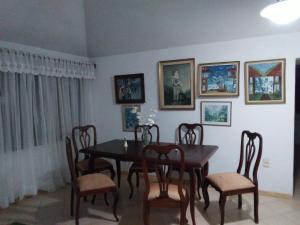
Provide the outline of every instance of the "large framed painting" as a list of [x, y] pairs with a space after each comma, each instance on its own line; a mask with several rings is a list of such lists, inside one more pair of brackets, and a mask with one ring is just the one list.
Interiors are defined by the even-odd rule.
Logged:
[[245, 100], [246, 104], [281, 104], [285, 103], [286, 99], [285, 94], [285, 67], [286, 59], [272, 59], [274, 60], [253, 61], [245, 62]]
[[215, 97], [232, 97], [239, 96], [239, 75], [240, 61], [233, 61], [231, 62], [222, 62], [216, 63], [198, 64], [198, 90], [199, 96], [208, 97], [212, 96]]
[[231, 126], [231, 117], [232, 103], [230, 102], [209, 101], [202, 101], [201, 104], [201, 123], [204, 125], [225, 126]]
[[194, 78], [195, 79], [195, 58], [188, 58], [190, 59], [185, 59], [166, 61], [160, 61], [158, 64], [159, 94], [160, 109], [165, 110], [193, 110], [195, 107]]
[[122, 105], [121, 109], [122, 115], [122, 125], [123, 131], [130, 132], [134, 132], [134, 130], [135, 126], [139, 124], [139, 121], [137, 117], [137, 113], [135, 112], [141, 112], [141, 108], [140, 105]]
[[119, 104], [124, 104], [140, 103], [144, 103], [145, 101], [144, 79], [144, 75], [145, 74], [142, 73], [138, 74], [118, 75], [114, 76], [115, 91], [116, 103]]

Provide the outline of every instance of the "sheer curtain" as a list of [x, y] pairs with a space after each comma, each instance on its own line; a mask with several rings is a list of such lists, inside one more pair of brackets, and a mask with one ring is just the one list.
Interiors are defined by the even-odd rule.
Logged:
[[77, 77], [73, 78], [61, 76], [46, 76], [42, 74], [24, 73], [10, 70], [6, 71], [3, 68], [3, 60], [0, 59], [0, 64], [2, 63], [2, 71], [0, 66], [0, 184], [0, 207], [6, 207], [17, 199], [21, 199], [26, 195], [34, 195], [39, 190], [53, 191], [58, 187], [63, 185], [68, 181], [69, 177], [66, 161], [64, 142], [64, 136], [70, 135], [72, 127], [81, 124], [88, 123], [90, 117], [91, 95], [89, 87], [91, 80]]

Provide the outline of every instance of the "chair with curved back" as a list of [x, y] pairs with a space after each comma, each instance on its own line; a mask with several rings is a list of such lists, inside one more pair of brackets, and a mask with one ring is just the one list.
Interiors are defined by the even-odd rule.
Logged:
[[[188, 144], [193, 145], [197, 144], [202, 145], [203, 143], [203, 127], [201, 124], [197, 123], [190, 124], [188, 123], [183, 123], [179, 125], [178, 130], [179, 144]], [[197, 178], [197, 191], [199, 199], [201, 199], [200, 190], [199, 192], [202, 182], [201, 172], [200, 168], [197, 168], [195, 171]]]
[[[180, 225], [187, 224], [186, 213], [189, 201], [189, 196], [187, 190], [183, 186], [183, 178], [185, 163], [184, 152], [179, 145], [148, 145], [144, 147], [142, 157], [142, 163], [145, 186], [143, 214], [144, 225], [149, 225], [149, 217], [150, 207], [163, 208], [171, 208], [178, 207], [180, 210]], [[154, 169], [155, 174], [155, 178], [151, 173], [151, 177], [149, 177], [149, 172], [153, 172]], [[173, 173], [173, 168], [176, 168], [175, 173]], [[175, 179], [174, 174], [178, 176]]]
[[[238, 167], [237, 172], [233, 173], [222, 173], [209, 175], [205, 178], [203, 190], [205, 203], [205, 209], [208, 209], [209, 203], [208, 186], [210, 185], [216, 189], [220, 194], [219, 204], [221, 217], [221, 225], [225, 224], [224, 223], [224, 213], [226, 200], [227, 196], [238, 195], [238, 208], [241, 209], [242, 207], [242, 194], [247, 193], [254, 193], [254, 217], [255, 223], [259, 223], [258, 208], [259, 197], [258, 192], [258, 181], [257, 174], [261, 158], [262, 152], [263, 140], [261, 135], [257, 132], [252, 133], [248, 131], [243, 131], [241, 137], [240, 158]], [[250, 170], [252, 170], [252, 179], [251, 175]], [[242, 169], [244, 170], [242, 175]], [[254, 162], [254, 165], [251, 164]]]
[[100, 158], [96, 158], [94, 161], [94, 168], [90, 169], [90, 164], [89, 155], [85, 155], [83, 160], [79, 160], [79, 151], [86, 148], [93, 147], [97, 144], [97, 137], [96, 130], [95, 126], [91, 125], [87, 125], [83, 126], [78, 126], [73, 128], [72, 131], [72, 139], [75, 152], [75, 162], [77, 174], [79, 172], [82, 174], [84, 174], [96, 172], [101, 172], [106, 170], [110, 171], [111, 175], [111, 178], [114, 179], [115, 173], [113, 166], [110, 162], [104, 159]]
[[[153, 140], [155, 140], [154, 144], [159, 144], [159, 137], [160, 139], [159, 133], [159, 129], [158, 125], [154, 124], [152, 126], [148, 125], [137, 125], [134, 130], [135, 140], [137, 143], [139, 139], [138, 136], [139, 130], [144, 129], [146, 126], [149, 135], [150, 137], [149, 143], [153, 143]], [[143, 172], [142, 166], [140, 162], [134, 162], [129, 169], [129, 171], [127, 179], [128, 182], [130, 187], [130, 192], [129, 199], [131, 199], [133, 195], [133, 191], [132, 176], [134, 174], [136, 174], [136, 187], [139, 187], [139, 174]], [[141, 138], [142, 140], [143, 138], [143, 133], [142, 131]], [[153, 137], [156, 132], [156, 139]]]
[[116, 185], [113, 180], [109, 177], [103, 174], [99, 173], [88, 174], [79, 176], [75, 169], [75, 166], [73, 156], [71, 143], [70, 139], [66, 136], [66, 151], [69, 168], [71, 176], [71, 181], [72, 185], [71, 192], [71, 216], [73, 216], [74, 198], [74, 191], [76, 196], [76, 206], [75, 219], [76, 225], [79, 225], [80, 207], [80, 199], [87, 196], [91, 195], [95, 196], [97, 194], [102, 193], [106, 194], [110, 192], [114, 194], [113, 213], [117, 222], [119, 217], [117, 217], [116, 210], [118, 199], [118, 193]]

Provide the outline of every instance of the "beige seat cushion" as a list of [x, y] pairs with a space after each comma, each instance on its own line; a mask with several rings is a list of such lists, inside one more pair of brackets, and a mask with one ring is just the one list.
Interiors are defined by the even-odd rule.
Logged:
[[78, 177], [77, 179], [78, 181], [80, 191], [87, 191], [106, 188], [112, 187], [116, 187], [116, 186], [113, 180], [109, 177], [103, 174], [97, 173], [93, 173], [95, 174], [90, 174]]
[[237, 173], [219, 173], [217, 174], [208, 175], [207, 178], [211, 183], [217, 187], [222, 191], [241, 190], [239, 189], [251, 188], [256, 186], [250, 180], [243, 176]]
[[[152, 200], [159, 197], [160, 196], [160, 192], [159, 183], [151, 183], [150, 185], [150, 189], [148, 197], [149, 200]], [[168, 189], [168, 194], [169, 198], [173, 199], [174, 200], [180, 201], [180, 196], [178, 190], [178, 185], [173, 184], [169, 184]], [[186, 191], [183, 187], [183, 194], [184, 196], [186, 195]]]
[[[111, 163], [104, 159], [100, 158], [96, 158], [94, 161], [95, 165], [95, 170], [103, 170], [112, 165], [111, 164]], [[88, 171], [89, 169], [89, 164], [90, 160], [89, 159], [86, 159], [79, 161], [77, 164], [79, 170], [82, 171]]]

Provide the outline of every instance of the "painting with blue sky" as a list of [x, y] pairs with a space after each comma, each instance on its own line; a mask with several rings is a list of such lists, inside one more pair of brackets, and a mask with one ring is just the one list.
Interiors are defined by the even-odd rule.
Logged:
[[199, 87], [199, 95], [202, 96], [224, 96], [222, 97], [231, 96], [238, 96], [239, 92], [239, 62], [227, 62], [225, 63], [219, 63], [199, 64], [198, 70], [199, 82], [200, 82]]
[[245, 63], [246, 83], [246, 104], [255, 104], [278, 103], [285, 103], [285, 59], [279, 59], [277, 60], [270, 60], [247, 62]]

